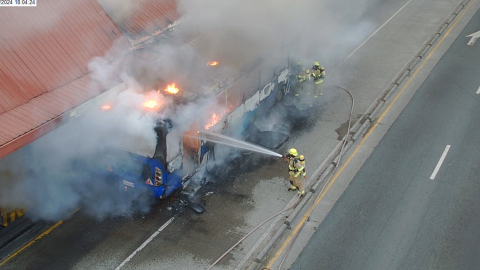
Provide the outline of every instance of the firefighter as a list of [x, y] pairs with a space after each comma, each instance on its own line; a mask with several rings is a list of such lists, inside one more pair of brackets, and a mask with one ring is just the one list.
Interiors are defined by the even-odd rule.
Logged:
[[312, 77], [314, 81], [315, 87], [314, 94], [314, 98], [318, 98], [319, 95], [323, 95], [323, 90], [322, 92], [323, 85], [323, 81], [325, 77], [325, 70], [323, 66], [320, 66], [318, 61], [315, 61], [312, 70]]
[[285, 158], [289, 165], [289, 178], [291, 185], [288, 191], [293, 191], [297, 190], [302, 197], [305, 193], [304, 186], [304, 182], [301, 176], [303, 176], [306, 180], [306, 173], [304, 165], [298, 156], [298, 152], [295, 148], [291, 148]]
[[310, 95], [314, 89], [313, 84], [312, 74], [311, 74], [310, 70], [306, 70], [306, 77], [304, 82], [303, 83], [303, 87], [302, 91], [307, 95]]
[[305, 168], [305, 159], [304, 155], [300, 155], [299, 158], [300, 161]]
[[298, 62], [296, 63], [296, 67], [294, 73], [294, 74], [298, 74], [302, 71], [305, 71], [305, 67], [304, 69], [302, 62]]
[[300, 92], [302, 91], [303, 87], [303, 82], [304, 82], [306, 78], [305, 69], [302, 64], [302, 62], [297, 62], [297, 65], [294, 71], [294, 74], [296, 74], [297, 83], [295, 84], [294, 93], [296, 97], [300, 96]]
[[299, 98], [300, 94], [306, 90], [304, 85], [307, 80], [308, 80], [310, 75], [310, 71], [309, 70], [301, 69], [297, 76], [297, 83], [295, 87], [295, 96]]

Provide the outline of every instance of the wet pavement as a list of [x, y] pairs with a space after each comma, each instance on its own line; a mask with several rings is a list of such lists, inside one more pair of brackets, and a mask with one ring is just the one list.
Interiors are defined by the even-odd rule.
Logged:
[[[78, 212], [54, 230], [8, 261], [0, 269], [114, 269], [118, 267], [122, 269], [205, 269], [242, 237], [266, 218], [280, 211], [294, 198], [295, 194], [286, 190], [288, 186], [286, 164], [280, 159], [253, 153], [243, 153], [235, 160], [236, 166], [231, 166], [211, 183], [207, 183], [198, 193], [198, 201], [206, 207], [204, 213], [199, 215], [175, 197], [156, 203], [148, 214], [97, 221]], [[288, 140], [277, 149], [281, 154], [291, 147], [297, 148], [307, 159], [307, 176], [311, 174], [327, 157], [346, 130], [351, 101], [349, 96], [335, 85], [340, 85], [351, 91], [355, 97], [354, 118], [363, 113], [432, 34], [460, 1], [445, 1], [423, 0], [412, 2], [388, 24], [346, 61], [347, 54], [337, 58], [337, 64], [326, 70], [328, 78], [325, 82], [324, 94], [309, 117], [309, 121], [299, 121], [292, 125]], [[215, 269], [244, 269], [253, 265], [253, 259], [267, 242], [272, 233], [268, 233], [265, 240], [260, 241], [266, 231], [274, 232], [285, 219], [281, 219], [274, 225], [267, 223], [245, 240], [219, 263]], [[378, 21], [377, 28], [408, 1], [384, 1], [389, 4], [379, 16], [386, 19]], [[412, 28], [412, 23], [419, 30], [414, 33], [406, 30]], [[294, 261], [294, 256], [287, 261], [286, 267]], [[316, 223], [307, 228], [313, 232]], [[306, 244], [308, 237], [298, 239]]]

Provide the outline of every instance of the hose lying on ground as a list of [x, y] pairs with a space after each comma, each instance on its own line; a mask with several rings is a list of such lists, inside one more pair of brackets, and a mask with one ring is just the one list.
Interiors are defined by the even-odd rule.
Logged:
[[[273, 218], [291, 209], [297, 203], [301, 196], [300, 194], [297, 194], [296, 198], [291, 204], [286, 206], [283, 210], [273, 215], [266, 219], [254, 228], [217, 259], [207, 270], [210, 270], [227, 255], [244, 240], [259, 228], [267, 222]], [[348, 135], [350, 132], [351, 126], [352, 116], [354, 105], [354, 100], [353, 96], [349, 91], [344, 88], [337, 86], [341, 89], [347, 92], [351, 98], [352, 102], [349, 114], [349, 116], [347, 132], [339, 154], [337, 162], [335, 163], [335, 167], [331, 175], [327, 181], [323, 184], [322, 188], [319, 193], [317, 200], [321, 195], [325, 188], [332, 178], [336, 171], [345, 147], [348, 141]], [[292, 242], [290, 243], [286, 253], [278, 269], [282, 267], [285, 260], [305, 223], [304, 222], [292, 239]], [[308, 217], [310, 217], [313, 207], [309, 210]]]
[[[347, 132], [345, 137], [337, 160], [335, 163], [335, 167], [327, 181], [323, 184], [321, 189], [315, 201], [319, 200], [319, 199], [322, 194], [324, 190], [335, 174], [338, 167], [340, 163], [341, 158], [343, 154], [343, 151], [349, 139], [348, 134], [350, 133], [352, 117], [353, 110], [354, 104], [354, 100], [353, 96], [347, 89], [337, 86], [339, 88], [347, 92], [351, 98], [352, 102], [349, 117]], [[306, 223], [304, 221], [299, 229], [295, 234], [292, 239], [286, 251], [278, 268], [280, 270], [282, 267], [295, 242], [297, 238]], [[308, 220], [316, 205], [314, 204], [309, 210], [306, 216]]]
[[296, 198], [291, 204], [286, 206], [283, 210], [271, 216], [258, 225], [243, 237], [229, 249], [216, 260], [208, 269], [209, 270], [211, 269], [220, 261], [227, 255], [237, 246], [244, 240], [259, 228], [264, 224], [273, 218], [291, 209], [296, 203], [299, 199], [301, 195], [297, 194]]

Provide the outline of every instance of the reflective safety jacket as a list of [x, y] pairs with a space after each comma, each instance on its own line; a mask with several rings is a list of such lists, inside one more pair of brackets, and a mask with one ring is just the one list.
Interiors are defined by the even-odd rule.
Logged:
[[320, 69], [314, 69], [311, 74], [312, 74], [312, 76], [314, 80], [315, 84], [319, 84], [319, 83], [323, 82], [323, 80], [325, 77], [325, 70], [323, 71], [318, 70]]
[[300, 83], [304, 82], [307, 78], [307, 74], [305, 69], [303, 67], [299, 72], [297, 76], [297, 81]]
[[291, 157], [289, 160], [289, 173], [293, 174], [295, 178], [296, 177], [298, 177], [301, 173], [304, 177], [306, 174], [305, 168], [304, 166], [298, 157]]

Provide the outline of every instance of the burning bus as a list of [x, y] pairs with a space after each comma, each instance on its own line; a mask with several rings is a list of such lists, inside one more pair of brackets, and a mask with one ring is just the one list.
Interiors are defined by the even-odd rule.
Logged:
[[[156, 198], [164, 198], [196, 179], [205, 167], [214, 146], [201, 137], [204, 131], [230, 135], [234, 134], [246, 139], [246, 134], [261, 116], [267, 115], [276, 104], [283, 104], [290, 91], [292, 78], [289, 68], [289, 59], [262, 59], [252, 55], [250, 59], [237, 56], [233, 62], [231, 58], [215, 57], [207, 42], [203, 43], [199, 38], [187, 44], [170, 40], [175, 39], [176, 31], [168, 31], [168, 38], [159, 37], [152, 40], [150, 44], [134, 49], [132, 53], [144, 62], [132, 68], [135, 80], [141, 87], [140, 91], [144, 96], [137, 109], [156, 118], [154, 129], [156, 138], [155, 144], [146, 145], [126, 136], [125, 143], [117, 143], [109, 153], [99, 153], [102, 171], [118, 181], [122, 189], [128, 192], [146, 191]], [[201, 110], [193, 112], [195, 119], [187, 124], [177, 118], [189, 104], [195, 104], [206, 100], [210, 101]], [[115, 108], [115, 100], [107, 100], [97, 106], [107, 114]], [[166, 46], [170, 57], [151, 58], [162, 50], [162, 46]], [[114, 91], [121, 91], [128, 87], [124, 86]], [[289, 135], [281, 135], [284, 142]], [[177, 43], [185, 44], [178, 48]]]
[[[251, 87], [252, 78], [257, 78], [262, 66], [258, 63], [247, 72], [240, 73], [233, 77], [211, 80], [212, 84], [208, 86], [203, 85], [202, 94], [182, 88], [181, 84], [171, 82], [163, 86], [163, 90], [159, 89], [145, 93], [145, 99], [139, 108], [146, 114], [150, 113], [156, 115], [156, 124], [154, 128], [156, 135], [156, 145], [145, 146], [141, 141], [131, 137], [127, 137], [128, 143], [119, 143], [116, 148], [103, 152], [98, 162], [109, 177], [117, 179], [122, 187], [126, 192], [141, 193], [147, 192], [157, 198], [165, 198], [183, 186], [202, 169], [214, 145], [203, 139], [203, 131], [241, 134], [248, 129], [259, 115], [263, 115], [277, 103], [282, 100], [283, 95], [288, 91], [288, 68], [281, 69], [273, 75], [267, 83], [260, 87]], [[203, 98], [207, 93], [210, 100], [214, 100], [215, 108], [210, 111], [210, 116], [207, 121], [194, 123], [186, 130], [179, 131], [175, 128], [182, 123], [175, 122], [174, 112], [170, 117], [166, 114], [155, 114], [161, 111], [175, 111], [184, 104]], [[114, 105], [114, 101], [101, 105], [102, 111], [108, 112]], [[219, 63], [215, 61], [207, 64], [215, 67]], [[170, 99], [170, 103], [165, 104], [165, 99]], [[244, 82], [250, 82], [249, 88], [244, 88], [249, 84]]]

